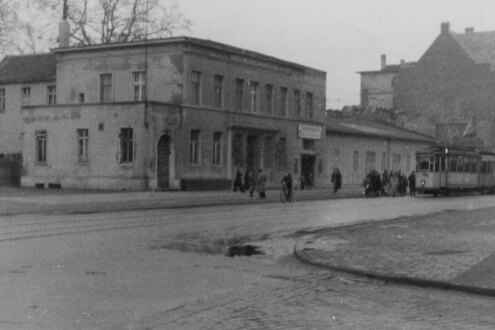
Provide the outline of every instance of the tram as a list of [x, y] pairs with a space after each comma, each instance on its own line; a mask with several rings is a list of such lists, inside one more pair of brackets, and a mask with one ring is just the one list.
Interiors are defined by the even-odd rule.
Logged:
[[455, 192], [468, 192], [491, 193], [495, 191], [495, 153], [489, 152], [481, 152], [473, 149], [454, 147], [433, 146], [425, 151], [416, 153], [416, 188], [419, 193], [438, 195], [437, 194], [449, 195]]

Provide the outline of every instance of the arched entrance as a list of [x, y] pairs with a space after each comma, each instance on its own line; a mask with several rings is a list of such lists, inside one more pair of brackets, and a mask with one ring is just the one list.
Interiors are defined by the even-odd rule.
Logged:
[[171, 137], [167, 134], [163, 134], [160, 138], [158, 142], [157, 149], [157, 173], [158, 189], [169, 189], [170, 161], [169, 162], [171, 152], [170, 147]]

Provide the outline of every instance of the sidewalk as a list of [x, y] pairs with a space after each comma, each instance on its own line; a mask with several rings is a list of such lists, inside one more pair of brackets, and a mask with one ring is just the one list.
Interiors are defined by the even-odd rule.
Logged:
[[486, 295], [495, 296], [495, 221], [489, 209], [468, 212], [445, 212], [428, 216], [414, 217], [401, 220], [390, 220], [377, 223], [370, 223], [323, 230], [308, 236], [298, 242], [293, 252], [301, 261], [335, 270], [342, 271], [386, 281], [455, 290]]
[[[248, 193], [225, 191], [190, 192], [176, 191], [148, 191], [118, 192], [112, 191], [106, 192], [63, 189], [58, 190], [42, 189], [21, 189], [9, 187], [0, 187], [0, 215], [10, 215], [26, 213], [91, 213], [125, 211], [149, 209], [178, 208], [225, 205], [267, 203], [280, 203], [279, 195], [281, 190], [268, 190], [265, 200], [250, 198]], [[362, 187], [353, 186], [343, 187], [336, 195], [329, 189], [295, 190], [294, 194], [296, 201], [315, 200], [322, 200], [336, 198], [363, 197]]]

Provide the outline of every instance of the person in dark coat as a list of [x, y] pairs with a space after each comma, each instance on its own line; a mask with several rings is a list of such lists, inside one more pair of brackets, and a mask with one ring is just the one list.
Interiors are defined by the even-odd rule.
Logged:
[[259, 169], [259, 171], [256, 188], [259, 194], [259, 198], [261, 199], [265, 199], [266, 197], [266, 191], [265, 184], [267, 180], [267, 176], [263, 173], [262, 169]]
[[244, 175], [244, 183], [243, 190], [245, 191], [249, 190], [250, 186], [250, 176], [252, 173], [252, 172], [248, 167]]
[[283, 178], [281, 182], [284, 186], [285, 184], [286, 200], [288, 201], [292, 201], [293, 187], [293, 182], [292, 177], [289, 170], [286, 174]]
[[331, 183], [332, 183], [334, 187], [333, 192], [334, 193], [338, 192], [339, 189], [341, 189], [342, 181], [342, 177], [340, 172], [338, 168], [335, 168], [332, 174], [331, 179]]
[[254, 192], [256, 189], [256, 179], [254, 175], [253, 171], [249, 171], [249, 176], [248, 176], [250, 197], [254, 197]]
[[416, 190], [415, 185], [416, 181], [415, 176], [415, 172], [413, 171], [412, 170], [408, 178], [409, 183], [410, 193], [411, 196], [415, 196], [415, 192]]
[[235, 177], [233, 191], [236, 192], [238, 188], [241, 192], [244, 192], [244, 188], [242, 182], [242, 174], [239, 168], [237, 168], [237, 171]]

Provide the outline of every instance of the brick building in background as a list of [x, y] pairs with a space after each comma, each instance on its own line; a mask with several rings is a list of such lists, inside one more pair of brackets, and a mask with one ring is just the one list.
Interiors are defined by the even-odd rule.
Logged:
[[475, 32], [473, 28], [467, 28], [464, 33], [457, 33], [450, 31], [449, 23], [442, 23], [440, 34], [413, 67], [402, 69], [396, 83], [396, 105], [399, 111], [399, 121], [407, 128], [434, 136], [438, 142], [453, 144], [474, 146], [484, 148], [493, 149], [495, 145], [495, 31], [487, 32]]
[[[56, 78], [39, 87], [37, 82], [26, 80], [19, 84], [8, 84], [0, 86], [10, 91], [5, 98], [20, 98], [24, 88], [39, 89], [45, 97], [33, 98], [30, 103], [20, 104], [23, 136], [22, 147], [25, 174], [21, 183], [26, 186], [126, 189], [229, 189], [237, 168], [264, 169], [269, 181], [268, 186], [278, 186], [285, 171], [290, 170], [294, 176], [312, 177], [316, 186], [323, 182], [323, 154], [325, 115], [325, 72], [257, 53], [210, 41], [182, 37], [175, 38], [82, 47], [61, 47], [46, 56], [55, 56]], [[56, 92], [56, 103], [50, 102], [49, 84]]]

